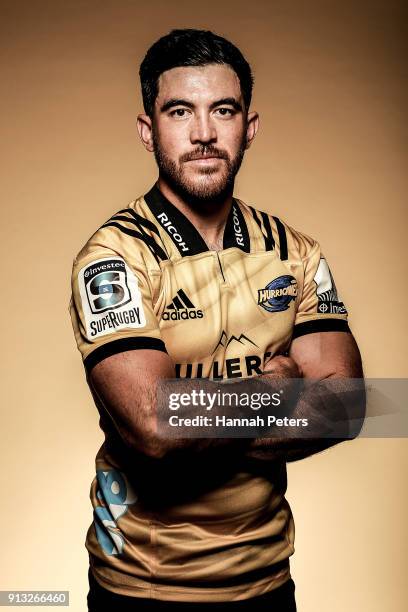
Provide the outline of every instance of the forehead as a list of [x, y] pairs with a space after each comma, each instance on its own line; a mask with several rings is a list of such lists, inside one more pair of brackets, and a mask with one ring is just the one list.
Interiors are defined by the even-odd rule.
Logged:
[[231, 97], [241, 100], [241, 89], [239, 79], [235, 72], [230, 66], [222, 64], [210, 64], [205, 66], [191, 67], [177, 67], [166, 71], [160, 75], [158, 82], [158, 95], [155, 103], [161, 105], [167, 100], [174, 99], [183, 99], [188, 100], [194, 103], [203, 102], [207, 102], [211, 103], [215, 100]]

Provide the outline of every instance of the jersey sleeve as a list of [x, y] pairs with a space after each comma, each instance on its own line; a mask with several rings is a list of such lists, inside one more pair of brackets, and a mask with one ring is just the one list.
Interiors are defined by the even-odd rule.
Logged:
[[307, 244], [306, 254], [303, 260], [303, 286], [296, 314], [293, 338], [310, 333], [330, 331], [350, 331], [347, 320], [348, 314], [343, 302], [339, 299], [333, 276], [318, 243], [310, 240]]
[[99, 362], [115, 353], [138, 349], [151, 349], [167, 352], [165, 345], [161, 337], [157, 318], [154, 311], [151, 280], [148, 272], [143, 264], [126, 258], [120, 253], [98, 244], [98, 247], [80, 254], [74, 261], [72, 271], [72, 293], [69, 308], [77, 346], [82, 355], [85, 368], [88, 372]]

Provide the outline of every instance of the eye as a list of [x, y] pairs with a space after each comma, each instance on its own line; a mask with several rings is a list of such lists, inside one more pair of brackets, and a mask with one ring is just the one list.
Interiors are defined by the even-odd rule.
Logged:
[[180, 118], [185, 118], [189, 112], [188, 109], [182, 108], [178, 108], [173, 110], [169, 113], [171, 117]]
[[217, 113], [223, 117], [233, 116], [235, 113], [234, 109], [231, 108], [221, 107], [217, 109], [216, 108], [216, 113]]

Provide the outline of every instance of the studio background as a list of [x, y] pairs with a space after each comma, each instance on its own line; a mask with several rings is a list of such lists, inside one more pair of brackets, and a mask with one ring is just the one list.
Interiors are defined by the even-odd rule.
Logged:
[[[150, 188], [156, 177], [154, 161], [138, 141], [135, 120], [141, 109], [138, 78], [138, 65], [152, 42], [175, 26], [209, 28], [238, 44], [254, 68], [255, 79], [253, 106], [261, 115], [261, 131], [245, 159], [235, 194], [254, 206], [274, 213], [296, 228], [318, 239], [332, 268], [340, 294], [349, 309], [351, 327], [359, 343], [367, 377], [407, 377], [406, 327], [407, 75], [404, 2], [392, 1], [226, 1], [186, 2], [112, 0], [102, 1], [1, 1], [1, 169], [3, 297], [1, 303], [2, 336], [1, 555], [0, 589], [69, 589], [73, 612], [85, 610], [88, 559], [83, 540], [93, 515], [88, 493], [94, 473], [94, 458], [102, 440], [97, 413], [87, 388], [68, 313], [72, 259], [89, 237], [110, 215]], [[358, 439], [288, 466], [288, 495], [296, 525], [296, 551], [291, 561], [299, 612], [361, 612], [406, 611], [408, 598], [405, 580], [407, 567], [407, 440]]]

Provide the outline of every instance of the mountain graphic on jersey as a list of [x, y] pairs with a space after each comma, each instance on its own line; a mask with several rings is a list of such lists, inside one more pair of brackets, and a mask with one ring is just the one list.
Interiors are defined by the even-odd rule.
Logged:
[[257, 347], [257, 345], [245, 335], [241, 333], [238, 338], [234, 335], [228, 337], [225, 331], [223, 331], [219, 340], [212, 354], [214, 354], [220, 346], [224, 348], [227, 348], [231, 342], [235, 341], [245, 345], [250, 344]]
[[195, 306], [185, 293], [183, 289], [179, 289], [173, 299], [166, 307], [162, 317], [163, 320], [176, 320], [199, 319], [203, 318], [204, 314], [202, 310], [196, 308]]

